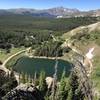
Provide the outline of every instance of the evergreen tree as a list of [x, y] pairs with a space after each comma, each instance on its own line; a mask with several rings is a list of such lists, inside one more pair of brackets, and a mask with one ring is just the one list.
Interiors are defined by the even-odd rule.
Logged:
[[19, 72], [19, 83], [18, 84], [22, 83], [21, 82], [21, 74]]
[[22, 75], [22, 80], [21, 78], [22, 83], [26, 83], [25, 74], [25, 73], [20, 74]]
[[33, 80], [34, 85], [37, 86], [38, 82], [37, 76], [37, 72], [35, 72]]
[[15, 78], [14, 72], [12, 68], [10, 74], [11, 75], [9, 75], [11, 80], [14, 80]]
[[76, 92], [76, 99], [79, 100], [84, 100], [85, 96], [82, 92], [81, 86], [79, 86]]
[[58, 92], [58, 96], [59, 100], [66, 100], [67, 93], [66, 86], [66, 82], [67, 84], [65, 74], [65, 69], [62, 74], [62, 75], [59, 87]]
[[45, 78], [46, 78], [45, 73], [44, 71], [41, 71], [39, 79], [39, 89], [43, 95], [45, 95], [47, 90], [47, 86]]
[[[2, 76], [2, 79], [1, 78], [0, 76], [0, 97], [4, 96], [4, 94], [5, 96], [7, 92], [8, 93], [11, 89], [15, 88], [18, 84], [16, 79], [14, 75], [14, 71], [12, 70], [11, 69], [11, 73], [6, 75], [6, 73], [5, 72], [1, 72], [0, 75], [1, 76]], [[1, 80], [3, 79], [5, 80]]]
[[72, 72], [69, 79], [69, 88], [68, 93], [67, 100], [84, 100], [84, 95], [82, 93], [79, 82], [78, 81], [77, 71], [76, 73], [75, 70], [73, 71]]
[[28, 79], [29, 76], [26, 72], [24, 78], [25, 76], [25, 82], [29, 82]]
[[32, 79], [31, 75], [28, 75], [28, 82], [31, 83], [32, 83]]
[[68, 100], [77, 100], [75, 99], [76, 97], [75, 92], [77, 89], [79, 84], [78, 83], [78, 78], [75, 72], [73, 71], [72, 70], [69, 80], [69, 86], [68, 97], [66, 98], [71, 98]]
[[68, 93], [68, 96], [66, 100], [73, 100], [72, 97], [73, 99], [73, 94], [71, 88]]

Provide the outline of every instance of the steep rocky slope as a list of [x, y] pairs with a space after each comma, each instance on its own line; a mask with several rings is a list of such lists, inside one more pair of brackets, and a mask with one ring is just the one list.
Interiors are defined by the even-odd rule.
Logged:
[[100, 63], [100, 52], [99, 54], [100, 50], [100, 22], [97, 22], [99, 23], [95, 23], [90, 25], [85, 26], [81, 26], [72, 30], [72, 31], [65, 33], [62, 37], [65, 41], [63, 45], [65, 46], [68, 45], [66, 46], [71, 46], [72, 48], [76, 48], [75, 49], [80, 51], [81, 53], [81, 54], [85, 55], [90, 49], [90, 48], [94, 48], [93, 54], [93, 58], [92, 62], [93, 64], [93, 69], [92, 73], [91, 78], [93, 82], [93, 86], [98, 90], [98, 94], [100, 91], [100, 73], [99, 75], [100, 71], [100, 67], [99, 69]]
[[[65, 42], [70, 42], [77, 47], [79, 47], [77, 48], [83, 51], [81, 52], [85, 52], [83, 53], [87, 52], [87, 51], [89, 48], [95, 46], [93, 47], [100, 48], [99, 42], [100, 43], [99, 39], [100, 35], [100, 22], [97, 22], [99, 23], [95, 23], [90, 25], [85, 26], [81, 26], [70, 31], [66, 33], [61, 37], [65, 40], [67, 41]], [[96, 41], [97, 40], [99, 41]]]
[[21, 84], [7, 94], [5, 95], [7, 96], [3, 97], [3, 99], [1, 100], [44, 100], [44, 99], [41, 94], [40, 92], [34, 85], [30, 84]]

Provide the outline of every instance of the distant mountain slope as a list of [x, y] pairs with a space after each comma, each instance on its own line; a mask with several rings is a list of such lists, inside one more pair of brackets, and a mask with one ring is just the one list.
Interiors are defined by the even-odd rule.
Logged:
[[0, 11], [0, 15], [5, 15], [14, 14], [27, 15], [45, 17], [55, 17], [59, 18], [66, 17], [78, 17], [82, 16], [80, 17], [87, 16], [100, 16], [100, 9], [96, 10], [86, 11], [88, 12], [82, 11], [77, 10], [79, 9], [72, 9], [61, 7], [54, 7], [56, 8], [46, 9], [41, 10], [35, 9], [22, 8], [16, 9], [5, 9], [7, 10], [1, 9]]

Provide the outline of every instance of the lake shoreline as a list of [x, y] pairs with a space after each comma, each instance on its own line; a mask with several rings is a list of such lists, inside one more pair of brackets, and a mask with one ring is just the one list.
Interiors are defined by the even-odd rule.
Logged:
[[30, 58], [37, 58], [50, 59], [54, 60], [58, 59], [62, 59], [62, 57], [52, 57], [40, 56], [27, 56]]

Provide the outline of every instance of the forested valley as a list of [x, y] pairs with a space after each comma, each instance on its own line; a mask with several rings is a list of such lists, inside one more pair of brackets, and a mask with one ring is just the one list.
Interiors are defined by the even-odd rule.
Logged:
[[[95, 23], [99, 21], [99, 17], [83, 17], [61, 18], [51, 18], [39, 17], [35, 17], [24, 15], [3, 15], [1, 16], [0, 17], [0, 54], [2, 55], [0, 59], [0, 100], [99, 100], [100, 98], [98, 97], [93, 97], [93, 93], [92, 89], [94, 89], [93, 87], [92, 78], [88, 77], [91, 73], [87, 72], [92, 70], [85, 69], [84, 62], [85, 56], [82, 54], [78, 54], [78, 50], [73, 47], [77, 46], [77, 42], [78, 44], [79, 42], [82, 47], [84, 42], [88, 42], [87, 43], [92, 41], [98, 45], [100, 45], [99, 31], [92, 31], [91, 34], [87, 34], [89, 33], [85, 28], [85, 31], [80, 31], [73, 35], [71, 30], [72, 30], [78, 27], [88, 26], [89, 25]], [[44, 68], [49, 72], [51, 68], [50, 67], [52, 64], [53, 68], [52, 73], [53, 73], [51, 77], [45, 75], [47, 75], [46, 71], [42, 70], [40, 70], [39, 65], [41, 65], [45, 66], [40, 69]], [[63, 60], [64, 63], [63, 68], [63, 73], [61, 67], [58, 71], [58, 67], [63, 63], [59, 64], [59, 58]], [[47, 59], [46, 64], [47, 62], [47, 67], [43, 62], [41, 63], [39, 62], [42, 57], [45, 57], [41, 60]], [[17, 69], [21, 70], [19, 68], [14, 67], [18, 64], [20, 68], [22, 67], [23, 71], [18, 73]], [[30, 64], [25, 68], [23, 68], [24, 67], [20, 64], [26, 63], [25, 62]], [[31, 67], [35, 70], [36, 67], [38, 69], [32, 73], [32, 70], [28, 70], [30, 66]], [[69, 46], [66, 42], [67, 38], [69, 39], [71, 46]], [[28, 60], [24, 62], [21, 58], [28, 58]], [[66, 35], [65, 40], [63, 37], [64, 33]], [[28, 71], [29, 71], [33, 74], [32, 75], [28, 74]], [[97, 79], [100, 76], [99, 71], [98, 70], [98, 75]], [[62, 75], [58, 78], [60, 72], [61, 73], [62, 71]], [[34, 63], [36, 60], [39, 64]], [[75, 59], [75, 55], [79, 55], [76, 57]], [[65, 62], [67, 63], [65, 67]], [[70, 34], [67, 34], [68, 31]], [[36, 58], [34, 57], [38, 57], [38, 59]], [[54, 62], [50, 61], [53, 60]], [[98, 61], [98, 59], [95, 60]]]

